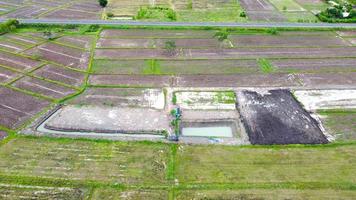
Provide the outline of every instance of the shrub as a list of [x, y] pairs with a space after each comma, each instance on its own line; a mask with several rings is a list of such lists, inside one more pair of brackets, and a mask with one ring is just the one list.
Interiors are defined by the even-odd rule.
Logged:
[[2, 34], [14, 31], [19, 25], [19, 21], [15, 19], [10, 19], [5, 22], [0, 24], [0, 34]]
[[105, 6], [109, 3], [108, 2], [107, 0], [99, 0], [99, 3], [101, 7], [107, 7]]
[[80, 29], [80, 33], [85, 33], [90, 32], [88, 33], [93, 32], [97, 32], [99, 30], [100, 26], [98, 25], [84, 25], [86, 26], [82, 26]]
[[170, 56], [172, 56], [176, 54], [176, 45], [175, 41], [171, 40], [169, 40], [165, 42], [165, 47], [164, 47], [166, 51], [166, 53]]
[[227, 29], [223, 29], [215, 33], [214, 37], [218, 38], [219, 41], [223, 41], [227, 39], [229, 35], [229, 33]]
[[110, 18], [114, 17], [114, 14], [111, 12], [107, 12], [109, 13], [106, 13], [106, 15], [109, 19]]
[[176, 13], [173, 9], [168, 9], [166, 15], [167, 18], [173, 21], [176, 21], [177, 18]]
[[246, 17], [246, 15], [245, 11], [242, 11], [239, 16], [242, 17]]
[[269, 28], [268, 30], [267, 28], [267, 33], [274, 35], [277, 35], [278, 34], [278, 30], [275, 28]]

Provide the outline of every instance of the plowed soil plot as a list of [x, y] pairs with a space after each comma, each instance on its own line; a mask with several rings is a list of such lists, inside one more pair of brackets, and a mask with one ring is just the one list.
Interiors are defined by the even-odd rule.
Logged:
[[77, 68], [85, 71], [88, 66], [89, 56], [89, 52], [83, 51], [78, 49], [60, 45], [52, 43], [47, 43], [45, 44], [40, 46], [32, 49], [26, 52], [27, 54], [34, 55], [38, 55], [43, 59], [47, 60], [66, 66], [73, 68]]
[[233, 34], [230, 39], [236, 47], [243, 46], [268, 46], [297, 47], [316, 47], [339, 46], [349, 46], [351, 44], [338, 37], [332, 36], [300, 36], [296, 35], [292, 36], [279, 36], [268, 35], [264, 36], [258, 35], [241, 35], [237, 36]]
[[1, 67], [0, 68], [0, 83], [4, 83], [9, 81], [17, 76], [21, 75], [20, 74], [6, 69]]
[[176, 56], [169, 56], [165, 50], [155, 49], [100, 49], [96, 50], [96, 58], [99, 59], [125, 58], [134, 59], [152, 58], [165, 59], [179, 58], [186, 59], [233, 59], [242, 59], [269, 58], [302, 58], [345, 57], [356, 57], [356, 47], [338, 47], [336, 48], [246, 48], [224, 49], [185, 49], [177, 54]]
[[356, 72], [350, 72], [348, 73], [330, 73], [310, 74], [303, 74], [299, 75], [300, 82], [304, 87], [311, 88], [355, 88], [356, 84]]
[[287, 72], [333, 72], [354, 71], [355, 67], [356, 59], [350, 58], [351, 59], [345, 58], [341, 59], [292, 59], [272, 60], [271, 62], [274, 66], [278, 68], [278, 71]]
[[327, 143], [328, 141], [320, 129], [316, 120], [311, 117], [293, 97], [288, 90], [271, 90], [262, 92], [246, 91], [238, 92], [238, 107], [251, 143], [254, 144], [314, 144]]
[[78, 47], [85, 49], [89, 49], [94, 39], [92, 36], [86, 36], [82, 35], [80, 36], [64, 36], [56, 40], [57, 42], [61, 43]]
[[[171, 75], [172, 74], [221, 74], [244, 73], [250, 73], [259, 72], [259, 68], [257, 64], [256, 60], [214, 60], [156, 60], [155, 61], [149, 60], [94, 60], [94, 63], [92, 67], [94, 73], [97, 74], [155, 74], [155, 73]], [[154, 70], [151, 69], [152, 63], [159, 67]]]
[[83, 11], [88, 12], [96, 13], [100, 13], [102, 11], [102, 7], [99, 5], [97, 1], [85, 1], [83, 2], [75, 3], [71, 6], [67, 7], [67, 9]]
[[117, 85], [136, 86], [157, 87], [170, 86], [172, 81], [170, 76], [152, 76], [148, 75], [144, 76], [138, 75], [94, 75], [90, 76], [90, 84], [93, 85]]
[[60, 9], [53, 12], [51, 12], [45, 15], [41, 16], [41, 18], [52, 19], [100, 19], [100, 13], [94, 13], [77, 10], [64, 9]]
[[220, 76], [212, 75], [188, 75], [176, 77], [176, 79], [174, 82], [174, 86], [183, 87], [242, 87], [247, 86], [245, 87], [253, 86], [260, 87], [258, 86], [265, 87], [288, 87], [299, 86], [298, 80], [294, 77], [287, 74], [265, 74], [267, 75], [261, 74], [237, 74], [235, 75], [218, 75]]
[[7, 133], [5, 131], [1, 131], [0, 129], [0, 140], [1, 140], [7, 137]]
[[31, 186], [13, 185], [15, 186], [7, 185], [0, 185], [0, 198], [3, 199], [58, 199], [75, 200], [84, 199], [84, 191], [83, 191], [79, 189], [65, 188], [47, 187]]
[[15, 43], [9, 40], [1, 40], [0, 43], [0, 49], [10, 52], [17, 52], [15, 53], [22, 51], [26, 49], [26, 46], [25, 45], [21, 45], [17, 43]]
[[345, 31], [337, 31], [337, 34], [343, 37], [356, 37], [356, 30], [349, 30]]
[[32, 46], [38, 43], [39, 43], [39, 41], [33, 38], [29, 38], [18, 34], [6, 34], [5, 37], [7, 39], [9, 39], [18, 43], [21, 43], [27, 46]]
[[[157, 47], [162, 48], [164, 47], [166, 42], [171, 39], [129, 39], [107, 38], [100, 38], [97, 44], [97, 47], [104, 48], [155, 48]], [[199, 48], [210, 47], [219, 47], [220, 43], [215, 39], [181, 39], [177, 38], [173, 40], [178, 48], [186, 48], [191, 47], [191, 48], [195, 47]]]
[[266, 0], [259, 0], [255, 1], [247, 0], [241, 0], [240, 2], [241, 6], [245, 9], [249, 18], [250, 19], [256, 21], [284, 21], [286, 20], [284, 16], [278, 12], [272, 4]]
[[29, 18], [35, 18], [41, 14], [47, 12], [48, 10], [49, 9], [41, 6], [26, 6], [21, 8], [20, 8], [3, 16], [3, 17], [10, 18], [26, 19]]
[[211, 38], [215, 35], [215, 31], [186, 30], [154, 30], [136, 29], [138, 30], [132, 29], [128, 29], [130, 30], [103, 30], [101, 33], [101, 37], [108, 38], [114, 37], [115, 38]]
[[27, 120], [29, 119], [39, 112], [45, 107], [49, 105], [49, 102], [15, 91], [4, 87], [0, 87], [0, 125], [4, 126], [8, 128], [16, 128]]
[[75, 92], [75, 90], [70, 88], [65, 87], [35, 78], [25, 77], [15, 82], [13, 85], [14, 86], [18, 88], [36, 93], [42, 94], [42, 95], [54, 98], [62, 98], [66, 96]]
[[74, 99], [71, 103], [83, 105], [88, 104], [97, 105], [121, 106], [126, 107], [147, 107], [159, 109], [163, 109], [165, 104], [164, 94], [162, 89], [152, 89], [130, 88], [88, 88], [85, 92]]
[[57, 66], [51, 65], [47, 65], [36, 71], [35, 70], [34, 74], [41, 77], [55, 81], [61, 82], [70, 85], [75, 86], [79, 86], [83, 84], [85, 76], [85, 74]]
[[0, 52], [0, 65], [23, 71], [26, 71], [31, 69], [35, 67], [40, 65], [41, 62], [37, 61], [27, 58], [13, 54], [2, 52]]

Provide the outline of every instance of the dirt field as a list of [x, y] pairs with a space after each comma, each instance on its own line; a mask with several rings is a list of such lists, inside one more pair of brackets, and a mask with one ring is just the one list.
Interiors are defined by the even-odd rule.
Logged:
[[25, 71], [29, 70], [35, 67], [40, 65], [41, 62], [33, 60], [13, 54], [2, 52], [0, 52], [0, 64], [4, 66], [10, 67], [18, 70]]
[[169, 116], [162, 111], [150, 109], [133, 108], [125, 107], [99, 106], [67, 106], [62, 108], [45, 124], [45, 128], [52, 130], [68, 132], [81, 132], [86, 133], [90, 132], [101, 133], [112, 133], [135, 134], [156, 134], [160, 135], [161, 131], [169, 129]]
[[34, 78], [25, 77], [17, 81], [13, 84], [12, 83], [13, 86], [18, 88], [36, 93], [56, 99], [59, 99], [74, 93], [77, 92], [73, 89], [65, 87], [38, 79]]
[[71, 70], [57, 66], [51, 65], [47, 65], [36, 71], [33, 74], [37, 76], [41, 77], [55, 81], [61, 82], [70, 85], [75, 86], [79, 86], [83, 84], [84, 78], [85, 77], [84, 73], [82, 73]]
[[317, 121], [311, 117], [293, 97], [289, 91], [285, 90], [271, 90], [258, 92], [250, 91], [243, 91], [237, 93], [239, 111], [252, 144], [320, 144], [327, 143], [328, 141], [320, 129]]
[[85, 70], [87, 69], [89, 60], [89, 52], [84, 51], [74, 48], [70, 48], [72, 47], [51, 43], [46, 43], [46, 44], [36, 47], [25, 52], [27, 54], [35, 56], [38, 56], [43, 59], [62, 65], [73, 68]]
[[87, 105], [104, 105], [116, 107], [142, 107], [159, 109], [163, 109], [165, 105], [165, 99], [162, 89], [151, 89], [145, 88], [147, 89], [133, 88], [88, 88], [84, 93], [80, 95], [71, 102], [72, 104]]
[[20, 76], [21, 75], [17, 73], [4, 68], [0, 67], [0, 83], [5, 83], [11, 80], [16, 77]]
[[0, 198], [7, 199], [20, 199], [18, 198], [25, 199], [59, 199], [76, 200], [85, 199], [85, 195], [83, 190], [77, 189], [67, 188], [45, 187], [24, 186], [20, 185], [13, 186], [11, 185], [4, 185], [0, 184]]
[[4, 87], [0, 87], [0, 111], [1, 109], [0, 125], [10, 128], [16, 128], [23, 123], [28, 120], [44, 108], [49, 105], [49, 102], [12, 90]]
[[26, 19], [45, 18], [68, 19], [69, 16], [72, 19], [100, 19], [102, 10], [103, 10], [95, 0], [87, 0], [63, 1], [41, 0], [12, 1], [0, 0], [0, 5], [2, 4], [11, 6], [11, 9], [9, 9], [4, 13], [0, 13], [0, 18], [11, 18]]
[[93, 194], [92, 196], [92, 200], [100, 200], [104, 199], [108, 200], [123, 199], [133, 199], [131, 200], [138, 199], [145, 199], [160, 200], [164, 200], [168, 199], [169, 195], [167, 191], [161, 190], [163, 191], [157, 190], [153, 191], [147, 190], [138, 190], [120, 191], [113, 189], [108, 189], [110, 188], [106, 189], [96, 189]]
[[7, 133], [4, 131], [0, 130], [0, 140], [1, 140], [7, 137]]
[[240, 0], [241, 7], [242, 6], [245, 10], [250, 20], [255, 21], [284, 21], [286, 20], [283, 15], [278, 12], [269, 1], [265, 0], [252, 1], [248, 0]]

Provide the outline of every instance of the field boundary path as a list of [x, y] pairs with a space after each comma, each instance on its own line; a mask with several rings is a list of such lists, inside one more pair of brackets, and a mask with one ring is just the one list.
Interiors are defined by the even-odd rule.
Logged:
[[[235, 27], [258, 28], [281, 28], [279, 27], [288, 28], [356, 28], [356, 23], [320, 23], [301, 23], [279, 22], [270, 22], [266, 23], [260, 22], [231, 23], [225, 23], [203, 22], [149, 22], [135, 21], [127, 20], [129, 21], [115, 20], [111, 21], [101, 20], [73, 20], [51, 19], [19, 19], [20, 23], [27, 24], [66, 24], [89, 25], [93, 24], [104, 25], [116, 25], [149, 26], [168, 26], [189, 27], [193, 27], [197, 26], [202, 27]], [[6, 21], [6, 19], [0, 19], [0, 22]]]

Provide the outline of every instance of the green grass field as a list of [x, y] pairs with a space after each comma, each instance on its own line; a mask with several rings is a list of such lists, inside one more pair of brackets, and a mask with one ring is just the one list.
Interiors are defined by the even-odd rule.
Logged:
[[343, 199], [351, 199], [356, 193], [356, 179], [354, 175], [356, 171], [356, 157], [354, 153], [356, 148], [355, 143], [320, 146], [276, 146], [266, 147], [262, 146], [250, 147], [211, 146], [196, 146], [143, 142], [123, 142], [25, 137], [17, 137], [0, 146], [0, 184], [7, 184], [0, 187], [0, 191], [6, 191], [14, 197], [21, 195], [33, 196], [39, 190], [45, 190], [40, 194], [47, 197], [60, 196], [72, 196], [84, 199], [217, 199], [323, 199], [329, 197], [339, 197]]

